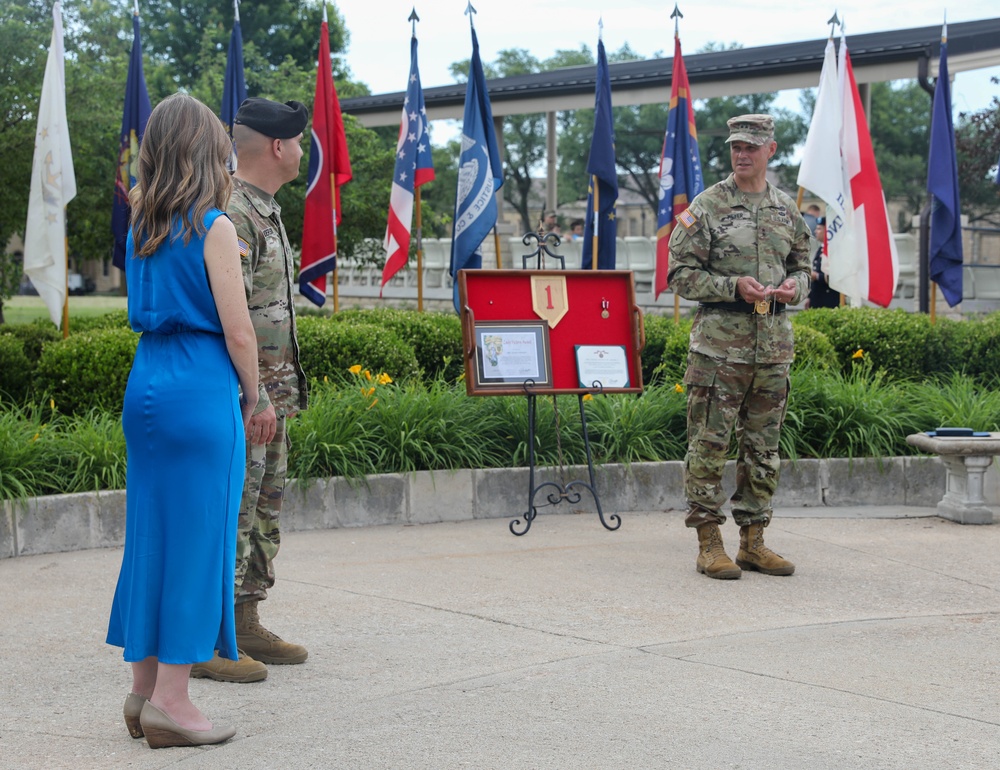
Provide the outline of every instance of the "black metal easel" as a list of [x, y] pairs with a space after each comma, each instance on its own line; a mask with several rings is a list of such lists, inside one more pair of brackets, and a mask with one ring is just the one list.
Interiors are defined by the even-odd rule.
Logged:
[[[528, 509], [523, 515], [523, 529], [518, 529], [522, 524], [521, 517], [510, 522], [509, 529], [515, 535], [520, 536], [526, 534], [538, 512], [538, 508], [563, 503], [575, 504], [581, 501], [583, 490], [589, 491], [594, 500], [601, 523], [607, 529], [613, 531], [621, 527], [621, 520], [617, 513], [605, 518], [597, 490], [583, 400], [586, 393], [577, 394], [587, 461], [589, 483], [579, 480], [574, 480], [564, 484], [556, 482], [544, 482], [535, 486], [535, 475], [536, 395], [533, 391], [534, 381], [524, 381], [523, 388], [528, 401], [528, 413], [529, 433], [528, 439], [529, 477]], [[561, 238], [555, 233], [546, 234], [530, 232], [524, 235], [522, 242], [527, 246], [531, 246], [533, 240], [536, 246], [533, 252], [522, 256], [522, 267], [527, 268], [529, 260], [536, 259], [536, 268], [542, 269], [545, 256], [556, 259], [564, 269], [564, 257], [549, 251], [548, 244], [558, 247]], [[545, 498], [546, 502], [540, 506], [535, 504], [535, 497], [546, 487], [554, 488]], [[592, 384], [593, 394], [603, 394], [603, 386], [598, 381]], [[556, 435], [559, 442], [558, 410], [553, 396], [557, 427]], [[560, 468], [563, 468], [561, 445], [559, 446]]]

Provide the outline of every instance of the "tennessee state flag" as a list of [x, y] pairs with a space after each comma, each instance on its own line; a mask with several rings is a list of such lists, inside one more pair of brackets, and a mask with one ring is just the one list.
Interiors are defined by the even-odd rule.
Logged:
[[414, 201], [414, 191], [416, 187], [435, 178], [433, 166], [427, 117], [418, 69], [417, 39], [414, 35], [411, 39], [411, 64], [407, 90], [402, 112], [390, 198], [387, 227], [384, 243], [387, 255], [382, 277], [382, 288], [406, 264], [409, 252]]
[[656, 298], [667, 288], [667, 277], [669, 262], [669, 241], [675, 222], [675, 217], [685, 210], [696, 195], [704, 190], [704, 181], [700, 161], [696, 127], [687, 73], [683, 60], [679, 36], [675, 35], [671, 96], [660, 169], [659, 205], [657, 215], [657, 239], [654, 289]]
[[141, 141], [151, 110], [151, 105], [144, 77], [138, 12], [133, 13], [133, 42], [127, 76], [122, 125], [121, 124], [118, 172], [116, 176], [112, 215], [112, 229], [114, 240], [113, 264], [124, 271], [126, 243], [130, 217], [128, 194], [136, 179], [134, 173]]
[[305, 202], [299, 285], [300, 292], [317, 306], [325, 304], [326, 286], [326, 274], [336, 269], [337, 227], [341, 223], [340, 187], [352, 179], [352, 174], [341, 111], [332, 76], [327, 15], [324, 5], [313, 113], [308, 183]]

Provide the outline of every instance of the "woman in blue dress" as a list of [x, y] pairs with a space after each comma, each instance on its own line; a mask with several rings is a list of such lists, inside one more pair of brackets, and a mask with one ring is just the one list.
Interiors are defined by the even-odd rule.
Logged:
[[133, 737], [145, 737], [151, 747], [220, 743], [236, 733], [232, 728], [214, 726], [188, 698], [190, 665], [213, 658], [213, 651], [237, 660], [233, 604], [236, 528], [244, 474], [245, 427], [258, 399], [257, 343], [247, 308], [235, 228], [224, 212], [231, 192], [232, 145], [221, 122], [204, 104], [179, 93], [161, 102], [150, 114], [139, 154], [135, 185], [129, 196], [133, 214], [126, 254], [129, 322], [140, 338], [126, 392], [122, 418], [128, 453], [126, 533], [123, 560], [109, 622], [107, 643], [124, 648], [124, 659], [132, 664], [133, 684], [124, 706], [125, 721]]

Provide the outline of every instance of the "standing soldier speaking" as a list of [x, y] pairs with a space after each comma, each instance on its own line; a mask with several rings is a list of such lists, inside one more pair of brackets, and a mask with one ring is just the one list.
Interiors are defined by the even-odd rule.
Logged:
[[[762, 533], [772, 517], [771, 501], [778, 484], [780, 431], [787, 404], [790, 365], [793, 357], [793, 331], [785, 310], [787, 304], [798, 304], [808, 294], [810, 277], [810, 231], [793, 201], [766, 180], [767, 164], [776, 151], [773, 119], [767, 115], [743, 115], [729, 120], [732, 175], [698, 195], [678, 219], [670, 241], [669, 284], [678, 295], [700, 302], [690, 336], [688, 367], [684, 378], [688, 391], [688, 441], [684, 479], [688, 511], [686, 526], [698, 529], [699, 549], [696, 570], [716, 579], [738, 579], [743, 569], [774, 575], [792, 575], [795, 566], [765, 546]], [[731, 499], [733, 519], [740, 527], [740, 546], [735, 565], [725, 552], [719, 527], [726, 520], [721, 511], [725, 498], [721, 480], [734, 426], [737, 440], [736, 490]]]
[[192, 676], [231, 682], [253, 682], [267, 678], [266, 664], [292, 664], [304, 662], [309, 654], [304, 646], [286, 642], [260, 624], [258, 606], [275, 582], [273, 562], [280, 544], [279, 518], [286, 479], [288, 445], [285, 421], [307, 406], [306, 379], [299, 361], [292, 292], [294, 259], [274, 196], [281, 186], [297, 178], [303, 153], [300, 144], [308, 118], [307, 108], [298, 102], [279, 103], [260, 98], [245, 99], [235, 117], [233, 133], [238, 156], [232, 197], [227, 212], [236, 227], [249, 309], [257, 339], [260, 376], [259, 402], [247, 429], [247, 457], [246, 480], [239, 515], [235, 584], [236, 639], [240, 654], [238, 662], [214, 656], [211, 661], [193, 666]]

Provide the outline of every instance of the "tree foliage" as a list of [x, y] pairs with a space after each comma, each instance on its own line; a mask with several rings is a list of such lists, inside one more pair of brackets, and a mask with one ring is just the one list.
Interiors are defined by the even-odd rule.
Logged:
[[[994, 96], [990, 104], [980, 111], [960, 113], [956, 129], [956, 140], [960, 194], [963, 212], [969, 215], [970, 221], [978, 220], [994, 226], [1000, 226], [1000, 186], [995, 183], [997, 171], [997, 159], [1000, 155], [1000, 97]], [[1000, 85], [1000, 79], [995, 77], [990, 80], [995, 85]]]

